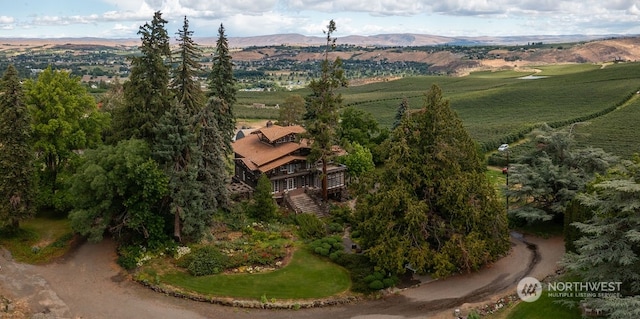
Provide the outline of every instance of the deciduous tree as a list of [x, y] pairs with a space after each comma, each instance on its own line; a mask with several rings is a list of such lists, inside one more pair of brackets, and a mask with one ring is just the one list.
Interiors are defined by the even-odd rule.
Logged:
[[356, 208], [357, 228], [360, 232], [364, 253], [382, 269], [402, 273], [407, 264], [420, 271], [428, 271], [439, 277], [462, 271], [467, 272], [477, 269], [485, 263], [494, 260], [505, 253], [509, 247], [507, 222], [505, 209], [500, 203], [493, 187], [487, 180], [485, 174], [486, 169], [469, 134], [465, 131], [461, 121], [451, 109], [448, 100], [443, 99], [441, 89], [435, 85], [426, 93], [423, 109], [404, 117], [399, 127], [393, 132], [391, 154], [378, 178], [362, 178]]
[[59, 186], [58, 175], [65, 167], [70, 159], [76, 156], [76, 152], [89, 148], [93, 148], [102, 143], [102, 131], [108, 125], [109, 117], [107, 113], [97, 112], [96, 101], [81, 84], [79, 78], [75, 77], [64, 71], [54, 71], [49, 67], [41, 73], [36, 80], [26, 80], [25, 85], [25, 98], [32, 119], [33, 131], [33, 141], [38, 163], [44, 168], [39, 172], [39, 199], [40, 205], [52, 207], [57, 205], [55, 196]]
[[145, 244], [156, 245], [167, 239], [165, 231], [165, 217], [160, 214], [157, 205], [167, 191], [167, 178], [155, 162], [151, 158], [151, 152], [147, 143], [142, 140], [132, 139], [120, 142], [115, 146], [102, 146], [94, 150], [88, 150], [84, 155], [82, 162], [69, 182], [69, 191], [73, 200], [73, 208], [69, 216], [74, 230], [84, 235], [94, 242], [101, 240], [106, 230], [118, 237], [141, 239]]
[[4, 224], [9, 231], [15, 231], [20, 227], [20, 222], [32, 216], [35, 210], [34, 196], [35, 188], [35, 178], [34, 153], [30, 143], [31, 131], [30, 115], [24, 102], [24, 96], [17, 70], [10, 64], [0, 81], [0, 221], [0, 229]]

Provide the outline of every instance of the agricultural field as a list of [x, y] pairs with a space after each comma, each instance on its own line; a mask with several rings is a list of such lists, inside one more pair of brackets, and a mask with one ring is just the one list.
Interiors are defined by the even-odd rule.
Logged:
[[[591, 140], [608, 151], [624, 156], [637, 152], [633, 145], [626, 144], [624, 152], [619, 152], [618, 147], [610, 146], [612, 140], [628, 143], [638, 140], [640, 134], [631, 129], [634, 116], [640, 117], [640, 102], [632, 103], [626, 107], [615, 109], [619, 106], [628, 104], [640, 88], [640, 63], [603, 64], [572, 64], [539, 66], [520, 73], [512, 70], [475, 72], [463, 77], [433, 76], [411, 77], [396, 80], [346, 88], [342, 92], [345, 104], [371, 113], [381, 126], [389, 127], [393, 122], [397, 106], [404, 97], [408, 99], [410, 107], [416, 109], [422, 107], [424, 94], [434, 83], [442, 88], [445, 98], [450, 100], [452, 108], [458, 113], [472, 137], [487, 151], [494, 149], [501, 143], [510, 143], [520, 139], [536, 125], [547, 123], [555, 127], [565, 127], [574, 122], [591, 122], [588, 126], [576, 125], [579, 132], [590, 133], [590, 138], [581, 140], [586, 145]], [[275, 109], [254, 109], [249, 106], [253, 103], [263, 103], [270, 107], [282, 103], [288, 94], [308, 95], [308, 89], [287, 92], [239, 92], [237, 114], [250, 114], [254, 119], [264, 114], [266, 119], [278, 114]]]

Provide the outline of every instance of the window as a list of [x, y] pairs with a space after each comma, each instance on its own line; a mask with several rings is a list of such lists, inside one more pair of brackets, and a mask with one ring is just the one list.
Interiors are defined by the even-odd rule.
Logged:
[[287, 188], [288, 190], [292, 190], [296, 188], [295, 178], [289, 178], [285, 181], [287, 181]]
[[272, 185], [273, 193], [278, 192], [279, 192], [279, 181], [272, 181]]
[[288, 164], [288, 173], [290, 174], [294, 173], [296, 165], [294, 164]]

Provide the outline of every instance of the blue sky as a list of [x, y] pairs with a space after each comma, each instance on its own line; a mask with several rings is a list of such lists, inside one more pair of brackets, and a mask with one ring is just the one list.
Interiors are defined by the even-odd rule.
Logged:
[[138, 38], [137, 32], [140, 26], [151, 19], [154, 11], [160, 10], [168, 21], [167, 29], [172, 35], [181, 27], [183, 16], [187, 16], [195, 37], [205, 37], [216, 36], [218, 26], [223, 22], [228, 37], [235, 37], [287, 33], [321, 36], [329, 20], [334, 19], [338, 29], [334, 36], [383, 34], [390, 33], [417, 33], [448, 36], [497, 36], [581, 34], [590, 35], [640, 35], [640, 1], [630, 0], [378, 0], [132, 0], [0, 0], [0, 37], [79, 37]]

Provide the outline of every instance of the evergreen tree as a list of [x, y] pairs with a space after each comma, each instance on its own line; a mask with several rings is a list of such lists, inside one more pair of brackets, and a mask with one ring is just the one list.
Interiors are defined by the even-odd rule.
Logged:
[[225, 209], [229, 207], [229, 196], [227, 186], [229, 179], [227, 168], [227, 154], [224, 147], [225, 140], [218, 126], [217, 117], [215, 111], [220, 108], [211, 105], [221, 104], [225, 102], [213, 97], [205, 107], [200, 112], [197, 117], [197, 139], [198, 147], [201, 153], [200, 161], [198, 165], [198, 180], [202, 189], [203, 203], [203, 208], [208, 214], [212, 214], [221, 209]]
[[572, 149], [573, 138], [569, 132], [561, 130], [554, 130], [547, 125], [531, 133], [531, 139], [536, 151], [524, 157], [517, 163], [510, 165], [511, 171], [509, 178], [510, 184], [520, 186], [508, 188], [507, 192], [509, 199], [517, 203], [509, 213], [528, 222], [543, 220], [550, 220], [556, 217], [561, 217], [577, 193], [583, 191], [586, 184], [597, 174], [602, 174], [614, 163], [618, 160], [615, 156], [608, 154], [601, 149], [588, 148]]
[[189, 22], [185, 15], [182, 29], [178, 33], [178, 49], [175, 53], [177, 66], [174, 70], [171, 85], [175, 95], [178, 100], [186, 109], [188, 113], [192, 116], [196, 115], [202, 107], [204, 102], [204, 94], [201, 88], [199, 81], [197, 81], [198, 75], [201, 68], [199, 61], [201, 58], [201, 51], [194, 42], [192, 38], [193, 32], [189, 30]]
[[253, 201], [249, 208], [253, 217], [263, 221], [271, 221], [277, 217], [278, 207], [273, 198], [271, 182], [265, 174], [262, 174], [258, 180], [256, 188], [253, 197]]
[[153, 20], [141, 26], [138, 32], [141, 36], [141, 45], [139, 49], [143, 55], [131, 57], [131, 73], [129, 79], [124, 85], [125, 106], [114, 111], [114, 129], [116, 141], [133, 137], [140, 138], [152, 143], [154, 139], [153, 134], [156, 123], [170, 107], [171, 95], [169, 89], [169, 72], [170, 68], [169, 61], [171, 57], [168, 34], [165, 28], [167, 21], [162, 18], [160, 11], [154, 13]]
[[314, 79], [310, 82], [309, 87], [312, 92], [307, 98], [306, 111], [304, 118], [306, 125], [307, 135], [312, 141], [312, 153], [311, 160], [320, 160], [322, 164], [322, 195], [324, 200], [328, 200], [327, 181], [327, 166], [333, 153], [331, 148], [336, 142], [336, 131], [339, 121], [339, 110], [342, 106], [342, 96], [336, 91], [340, 88], [347, 86], [347, 82], [342, 65], [342, 60], [338, 57], [333, 61], [329, 61], [329, 53], [335, 49], [335, 38], [331, 37], [336, 30], [335, 22], [331, 20], [325, 33], [327, 35], [324, 56], [321, 66], [321, 75], [319, 79]]
[[41, 165], [42, 169], [38, 171], [39, 182], [38, 193], [39, 205], [50, 207], [59, 207], [64, 204], [59, 196], [61, 185], [57, 175], [64, 170], [71, 159], [77, 156], [76, 151], [96, 147], [102, 143], [102, 137], [103, 129], [108, 126], [109, 120], [108, 114], [97, 111], [96, 102], [81, 83], [79, 78], [75, 77], [64, 71], [53, 71], [50, 66], [40, 74], [36, 80], [29, 80], [25, 82], [25, 100], [31, 116], [33, 128], [32, 136], [36, 155], [37, 164]]
[[578, 228], [584, 236], [575, 242], [576, 253], [568, 252], [562, 262], [571, 275], [575, 275], [584, 282], [620, 282], [619, 297], [601, 298], [590, 298], [586, 301], [594, 308], [602, 309], [608, 318], [632, 318], [640, 316], [640, 234], [640, 157], [636, 156], [633, 161], [627, 161], [611, 169], [607, 175], [599, 177], [588, 186], [586, 192], [580, 194], [576, 197], [582, 205], [591, 211], [592, 216], [587, 222], [574, 222], [572, 225]]
[[34, 153], [30, 143], [31, 131], [30, 118], [24, 99], [22, 88], [17, 71], [13, 65], [9, 65], [0, 82], [0, 195], [0, 229], [3, 224], [11, 231], [16, 231], [20, 226], [19, 222], [32, 216], [34, 212], [34, 180], [35, 174], [33, 162], [34, 158]]
[[228, 156], [233, 153], [231, 144], [235, 130], [235, 118], [233, 114], [233, 107], [236, 101], [237, 88], [235, 86], [236, 80], [233, 74], [233, 67], [232, 58], [229, 51], [228, 43], [222, 23], [218, 30], [218, 37], [214, 54], [212, 69], [209, 78], [208, 93], [209, 101], [208, 99], [209, 108], [212, 108], [216, 117], [217, 125], [224, 140], [225, 152]]
[[182, 105], [176, 102], [166, 114], [162, 117], [155, 130], [155, 142], [153, 146], [153, 156], [168, 177], [168, 193], [165, 199], [165, 206], [174, 217], [174, 236], [177, 240], [196, 241], [202, 237], [210, 220], [210, 216], [206, 216], [203, 210], [201, 188], [197, 180], [198, 174], [198, 165], [200, 154], [197, 143], [197, 137], [194, 130], [193, 117], [189, 116], [187, 109]]
[[355, 228], [360, 231], [364, 251], [381, 269], [402, 273], [407, 263], [420, 271], [428, 271], [439, 277], [462, 271], [472, 271], [504, 254], [509, 248], [507, 220], [505, 209], [500, 203], [493, 187], [487, 180], [485, 174], [486, 169], [469, 134], [465, 131], [461, 121], [451, 109], [448, 100], [444, 100], [440, 88], [434, 85], [426, 95], [424, 107], [419, 111], [403, 118], [400, 125], [393, 133], [394, 142], [388, 159], [379, 177], [362, 176], [356, 210], [356, 218], [360, 221]]
[[398, 106], [396, 113], [394, 122], [392, 126], [392, 130], [398, 127], [404, 115], [407, 111], [409, 107], [408, 101], [406, 97], [404, 98], [403, 98], [401, 103]]

